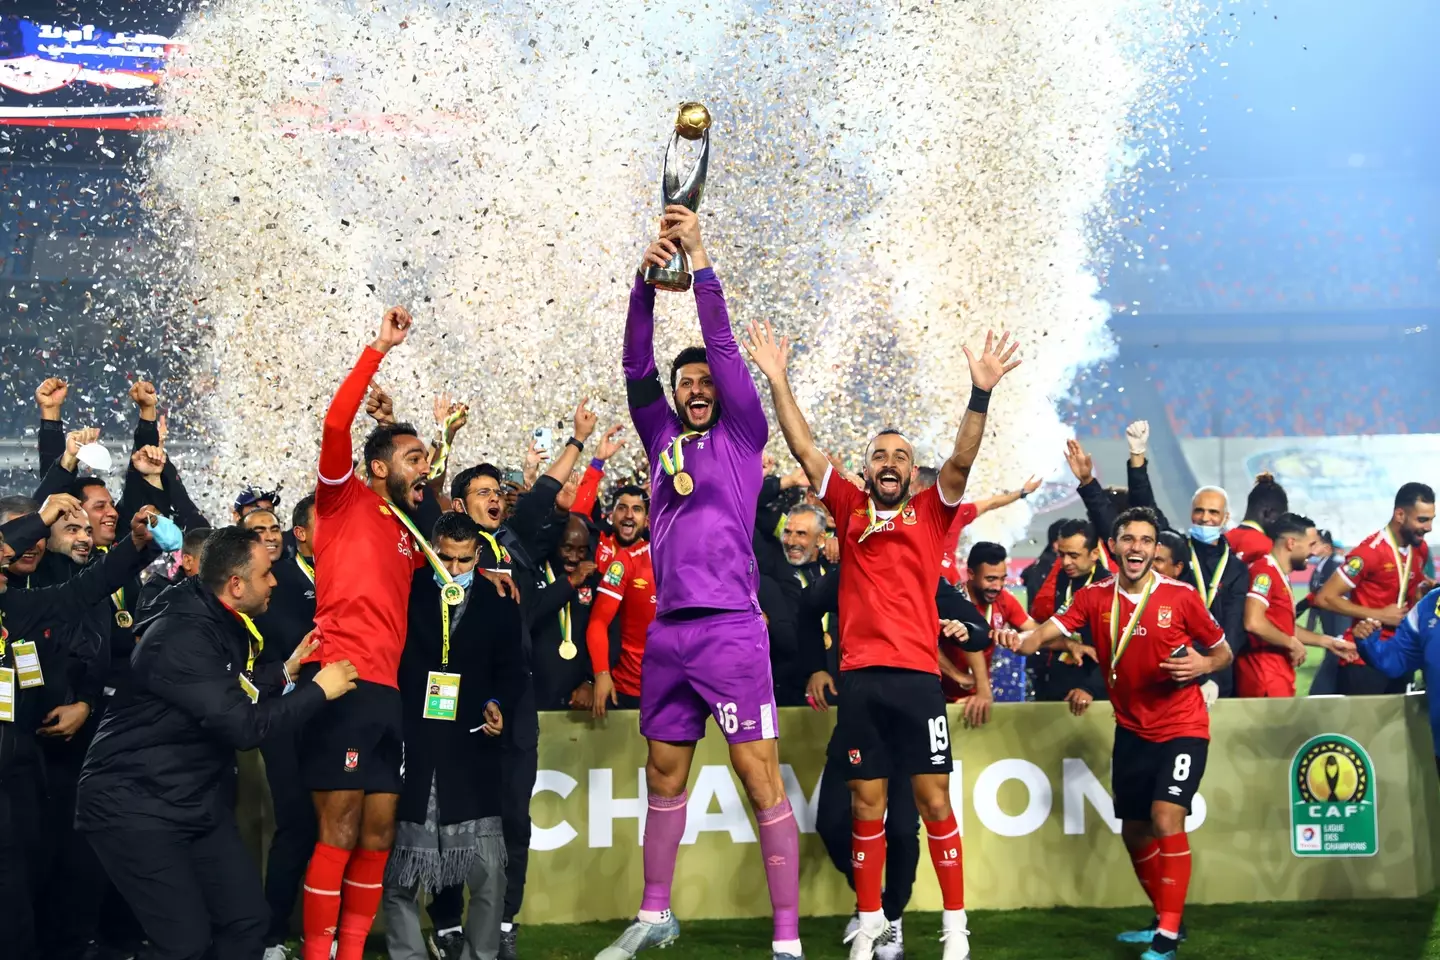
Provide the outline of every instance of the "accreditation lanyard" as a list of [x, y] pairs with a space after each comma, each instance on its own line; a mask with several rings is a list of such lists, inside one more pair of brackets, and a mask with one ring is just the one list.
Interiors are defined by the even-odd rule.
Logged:
[[688, 431], [677, 436], [668, 449], [660, 452], [659, 457], [663, 471], [672, 477], [684, 470], [684, 462], [683, 445], [692, 439], [702, 436], [700, 431]]
[[243, 623], [253, 640], [249, 645], [249, 654], [247, 660], [246, 673], [253, 673], [256, 658], [263, 651], [264, 639], [254, 622], [248, 615], [227, 605], [228, 609]]
[[1122, 633], [1118, 623], [1120, 604], [1120, 590], [1118, 576], [1115, 581], [1110, 618], [1111, 662], [1110, 680], [1112, 687], [1118, 680], [1118, 663], [1128, 647], [1159, 578], [1152, 573]]
[[442, 626], [442, 671], [448, 671], [448, 658], [450, 649], [451, 629], [451, 607], [442, 596], [440, 600], [440, 611]]
[[302, 572], [313, 585], [315, 581], [315, 575], [313, 566], [300, 554], [297, 551], [295, 558], [297, 565]]
[[[828, 634], [830, 627], [830, 614], [827, 610], [822, 616], [822, 629]], [[803, 588], [808, 588], [810, 584], [803, 571], [797, 568], [796, 573], [797, 577], [801, 583]], [[826, 574], [826, 570], [822, 564], [819, 569], [822, 577]]]
[[1190, 546], [1191, 568], [1192, 576], [1206, 608], [1209, 609], [1214, 600], [1230, 556], [1230, 549], [1226, 546], [1207, 587], [1204, 581], [1198, 555], [1192, 542]]
[[[1068, 607], [1073, 597], [1075, 586], [1073, 582], [1067, 582], [1065, 598], [1060, 608], [1062, 610]], [[1093, 582], [1096, 570], [1100, 564], [1097, 561], [1097, 565], [1092, 567], [1087, 576], [1085, 582], [1081, 587], [1088, 586]]]
[[1388, 525], [1384, 529], [1386, 539], [1394, 553], [1400, 574], [1397, 604], [1401, 606], [1405, 605], [1408, 594], [1408, 589], [1415, 551], [1412, 547], [1403, 552], [1394, 538]]
[[464, 599], [463, 589], [454, 580], [424, 536], [422, 536], [412, 520], [388, 498], [385, 502], [385, 509], [398, 518], [412, 536], [435, 573], [442, 581], [441, 596], [449, 606], [456, 605]]
[[896, 517], [901, 516], [909, 501], [908, 495], [901, 503], [890, 518], [882, 518], [878, 516], [873, 499], [867, 498], [867, 526], [858, 538], [857, 543], [863, 543], [867, 537], [878, 530], [882, 529]]
[[494, 535], [482, 529], [478, 531], [480, 536], [490, 548], [495, 559], [497, 566], [495, 572], [508, 572], [508, 569], [498, 565], [509, 562], [509, 557], [508, 552], [503, 549]]

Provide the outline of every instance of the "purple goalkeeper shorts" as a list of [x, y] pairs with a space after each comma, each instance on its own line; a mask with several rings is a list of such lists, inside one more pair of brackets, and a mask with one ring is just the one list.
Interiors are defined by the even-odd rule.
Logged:
[[730, 744], [778, 737], [767, 628], [759, 613], [726, 612], [692, 619], [655, 618], [648, 629], [641, 673], [640, 730], [647, 739], [671, 742], [697, 741], [704, 737], [706, 717], [711, 715]]

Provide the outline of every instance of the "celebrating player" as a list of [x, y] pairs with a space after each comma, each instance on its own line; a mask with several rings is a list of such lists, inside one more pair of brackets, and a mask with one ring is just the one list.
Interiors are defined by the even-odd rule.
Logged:
[[916, 467], [912, 445], [898, 430], [883, 430], [868, 446], [864, 470], [865, 492], [836, 477], [828, 458], [817, 447], [787, 380], [788, 343], [774, 338], [771, 326], [750, 325], [746, 349], [771, 385], [777, 417], [790, 450], [834, 518], [841, 547], [839, 607], [842, 654], [837, 735], [848, 758], [852, 808], [852, 860], [860, 925], [850, 934], [851, 960], [868, 960], [893, 934], [882, 908], [887, 778], [892, 771], [910, 777], [942, 893], [944, 960], [969, 958], [960, 832], [948, 796], [952, 761], [945, 699], [940, 682], [936, 585], [940, 562], [983, 435], [990, 394], [1003, 375], [1021, 362], [1012, 358], [1019, 346], [989, 333], [979, 358], [966, 349], [973, 390], [950, 456], [941, 468], [935, 485], [910, 496]]
[[[1097, 659], [1105, 676], [1117, 723], [1112, 759], [1112, 787], [1116, 812], [1137, 877], [1157, 912], [1152, 928], [1120, 934], [1121, 942], [1150, 942], [1141, 960], [1175, 960], [1192, 861], [1184, 823], [1205, 768], [1209, 737], [1208, 712], [1196, 680], [1231, 663], [1232, 655], [1223, 631], [1193, 587], [1152, 571], [1159, 526], [1154, 512], [1146, 506], [1125, 510], [1115, 521], [1109, 548], [1120, 564], [1117, 574], [1078, 590], [1068, 608], [1021, 638], [1017, 650], [1028, 655], [1042, 646], [1067, 647], [1072, 654]], [[1096, 646], [1081, 646], [1069, 638], [1086, 626]]]
[[1356, 658], [1354, 644], [1297, 627], [1294, 597], [1289, 584], [1290, 573], [1307, 569], [1309, 557], [1317, 550], [1318, 534], [1313, 520], [1293, 513], [1284, 513], [1265, 532], [1272, 542], [1272, 550], [1249, 565], [1250, 584], [1245, 607], [1245, 626], [1251, 643], [1236, 659], [1234, 674], [1236, 696], [1242, 697], [1294, 697], [1296, 669], [1306, 658], [1306, 645], [1332, 650], [1343, 662]]
[[686, 822], [686, 786], [696, 743], [703, 735], [706, 717], [712, 713], [730, 745], [731, 762], [755, 809], [774, 916], [774, 960], [793, 960], [802, 956], [798, 927], [798, 828], [784, 790], [778, 762], [776, 714], [765, 624], [756, 597], [758, 582], [751, 543], [769, 424], [733, 334], [722, 291], [702, 243], [698, 218], [687, 208], [671, 205], [662, 216], [662, 237], [647, 248], [641, 267], [665, 264], [682, 246], [692, 263], [696, 303], [705, 346], [685, 348], [671, 365], [672, 406], [667, 401], [653, 356], [654, 292], [638, 274], [631, 295], [622, 354], [631, 416], [653, 467], [650, 526], [657, 608], [646, 643], [640, 689], [640, 728], [648, 742], [647, 787], [649, 808], [644, 828], [644, 895], [636, 921], [596, 960], [627, 960], [639, 950], [671, 944], [680, 929], [668, 906], [676, 858]]
[[368, 483], [357, 478], [352, 460], [351, 427], [371, 380], [388, 350], [405, 341], [412, 319], [403, 307], [393, 307], [384, 315], [379, 335], [367, 348], [334, 397], [324, 420], [315, 505], [317, 516], [315, 566], [326, 574], [316, 579], [316, 629], [322, 641], [317, 656], [324, 663], [348, 658], [360, 672], [356, 691], [329, 704], [304, 730], [301, 748], [302, 773], [315, 798], [320, 833], [304, 881], [304, 960], [328, 960], [338, 925], [338, 960], [361, 960], [366, 938], [381, 900], [383, 873], [393, 839], [396, 804], [401, 791], [402, 721], [397, 671], [407, 632], [408, 601], [413, 572], [426, 561], [404, 513], [419, 505], [430, 466], [426, 446], [409, 424], [380, 425], [370, 433], [363, 448]]
[[[1377, 644], [1391, 638], [1413, 602], [1420, 600], [1434, 585], [1423, 572], [1430, 554], [1425, 538], [1431, 531], [1435, 515], [1435, 494], [1430, 486], [1413, 482], [1402, 485], [1395, 495], [1390, 522], [1350, 551], [1344, 564], [1331, 575], [1314, 599], [1314, 606], [1360, 621], [1373, 618], [1383, 626]], [[1354, 660], [1341, 663], [1338, 692], [1347, 695], [1372, 695], [1404, 692], [1409, 676], [1388, 677], [1364, 661]], [[1355, 641], [1353, 624], [1344, 639]]]

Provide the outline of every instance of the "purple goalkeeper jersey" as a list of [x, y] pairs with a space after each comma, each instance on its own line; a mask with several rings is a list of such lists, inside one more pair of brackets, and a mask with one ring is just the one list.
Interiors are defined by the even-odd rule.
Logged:
[[752, 540], [759, 491], [763, 480], [762, 452], [768, 438], [768, 423], [755, 386], [732, 331], [721, 285], [711, 268], [702, 268], [694, 274], [693, 286], [703, 338], [720, 413], [718, 421], [700, 437], [690, 439], [683, 446], [684, 471], [694, 479], [694, 490], [688, 497], [676, 493], [672, 479], [661, 467], [660, 456], [686, 428], [671, 405], [670, 395], [660, 381], [653, 350], [655, 290], [637, 276], [631, 293], [622, 355], [631, 415], [651, 465], [650, 543], [656, 583], [656, 615], [662, 617], [687, 608], [758, 612], [758, 578]]

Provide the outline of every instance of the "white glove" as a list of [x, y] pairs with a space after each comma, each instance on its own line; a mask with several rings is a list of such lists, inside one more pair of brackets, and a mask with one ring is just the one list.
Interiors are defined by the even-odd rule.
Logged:
[[1218, 685], [1213, 679], [1206, 681], [1200, 685], [1200, 688], [1207, 710], [1212, 707], [1219, 697]]
[[1126, 438], [1131, 456], [1143, 456], [1147, 449], [1149, 433], [1149, 426], [1147, 421], [1141, 420], [1130, 423], [1125, 430]]

